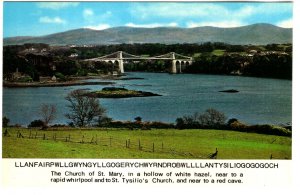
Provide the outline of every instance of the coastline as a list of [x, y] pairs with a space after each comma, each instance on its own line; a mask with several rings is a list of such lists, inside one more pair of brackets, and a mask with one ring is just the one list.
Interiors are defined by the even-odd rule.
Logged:
[[28, 83], [10, 82], [3, 82], [3, 87], [12, 88], [18, 88], [35, 87], [59, 87], [70, 86], [87, 85], [108, 85], [115, 84], [115, 82], [93, 82], [75, 81], [69, 81], [67, 82], [43, 82], [45, 83], [37, 82]]

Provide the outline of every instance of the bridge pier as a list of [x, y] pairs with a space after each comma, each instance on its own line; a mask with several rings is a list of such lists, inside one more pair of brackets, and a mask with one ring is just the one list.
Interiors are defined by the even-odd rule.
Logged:
[[176, 60], [172, 60], [172, 67], [171, 72], [172, 74], [176, 74], [177, 72], [176, 64]]
[[119, 57], [118, 61], [119, 67], [119, 71], [122, 75], [124, 73], [124, 69], [123, 58], [123, 52], [121, 51], [118, 52], [118, 59]]
[[124, 72], [124, 67], [123, 60], [121, 59], [117, 61], [119, 62], [119, 70], [122, 75]]
[[172, 59], [172, 67], [171, 72], [172, 74], [176, 74], [177, 73], [176, 62], [175, 57], [175, 53], [173, 52], [171, 53]]

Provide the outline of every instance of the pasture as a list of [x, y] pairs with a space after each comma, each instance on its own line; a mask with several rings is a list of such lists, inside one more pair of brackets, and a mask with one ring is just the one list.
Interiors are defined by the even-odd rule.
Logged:
[[77, 128], [50, 128], [46, 130], [19, 128], [7, 128], [8, 136], [2, 136], [2, 154], [3, 158], [79, 158], [110, 159], [208, 159], [210, 155], [218, 148], [217, 159], [270, 159], [271, 155], [275, 159], [291, 159], [291, 145], [292, 139], [288, 137], [238, 132], [222, 130], [202, 130], [198, 129], [192, 130], [163, 129], [141, 130], [116, 129], [94, 128], [79, 129]]

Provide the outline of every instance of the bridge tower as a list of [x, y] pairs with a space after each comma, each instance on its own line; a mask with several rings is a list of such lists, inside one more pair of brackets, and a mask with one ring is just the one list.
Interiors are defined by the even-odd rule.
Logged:
[[122, 75], [124, 72], [123, 56], [123, 53], [124, 52], [120, 51], [118, 53], [117, 59], [118, 57], [119, 70]]
[[172, 62], [172, 66], [171, 73], [176, 74], [177, 73], [176, 64], [175, 53], [173, 52], [171, 52]]

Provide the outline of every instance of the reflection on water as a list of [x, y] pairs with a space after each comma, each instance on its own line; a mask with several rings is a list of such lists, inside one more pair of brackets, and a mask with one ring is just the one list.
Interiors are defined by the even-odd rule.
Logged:
[[[202, 112], [209, 108], [214, 108], [225, 113], [228, 118], [236, 118], [248, 124], [277, 124], [291, 122], [291, 110], [292, 106], [291, 95], [292, 82], [287, 80], [256, 78], [233, 76], [181, 74], [149, 73], [128, 73], [128, 77], [141, 77], [145, 79], [141, 80], [117, 80], [115, 86], [124, 86], [125, 88], [152, 92], [163, 95], [159, 97], [150, 97], [115, 99], [100, 99], [101, 104], [107, 109], [109, 117], [111, 117], [115, 120], [133, 120], [137, 116], [141, 116], [144, 121], [157, 121], [174, 122], [177, 117], [198, 112]], [[67, 123], [67, 119], [63, 116], [67, 111], [65, 97], [67, 93], [75, 89], [82, 89], [99, 90], [106, 86], [81, 86], [37, 88], [21, 88], [17, 89], [7, 88], [3, 88], [3, 115], [10, 119], [12, 124], [19, 123], [17, 124], [28, 125], [32, 120], [39, 119], [38, 111], [40, 104], [45, 103], [57, 105], [58, 115], [54, 123]], [[220, 90], [236, 89], [240, 93], [221, 93]]]

